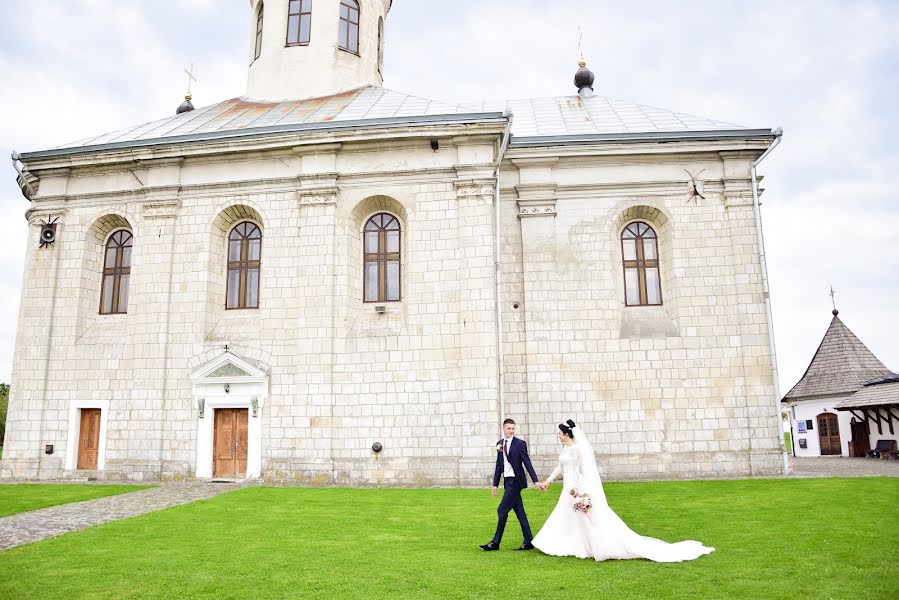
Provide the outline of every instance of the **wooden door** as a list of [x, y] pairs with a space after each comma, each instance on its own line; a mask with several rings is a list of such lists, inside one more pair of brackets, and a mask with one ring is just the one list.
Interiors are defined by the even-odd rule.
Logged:
[[79, 439], [77, 469], [86, 470], [97, 470], [99, 447], [101, 409], [80, 409], [80, 420]]
[[248, 445], [248, 409], [216, 409], [214, 426], [213, 477], [241, 478], [246, 477]]
[[828, 413], [823, 413], [817, 416], [818, 431], [821, 450], [821, 455], [841, 455], [842, 452], [839, 431], [838, 419], [836, 415]]

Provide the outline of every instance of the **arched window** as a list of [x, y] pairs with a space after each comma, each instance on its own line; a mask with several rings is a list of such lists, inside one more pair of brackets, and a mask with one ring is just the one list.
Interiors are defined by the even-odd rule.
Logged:
[[261, 54], [262, 41], [263, 21], [264, 3], [260, 2], [258, 9], [256, 28], [256, 32], [254, 56], [254, 60], [259, 58]]
[[401, 297], [400, 267], [401, 231], [399, 222], [394, 216], [384, 213], [379, 213], [370, 218], [364, 227], [364, 302], [400, 301]]
[[306, 45], [310, 43], [311, 29], [311, 10], [312, 0], [289, 0], [288, 7], [287, 38], [286, 41], [287, 46], [294, 45]]
[[261, 232], [258, 226], [251, 222], [242, 222], [235, 226], [229, 234], [228, 249], [228, 267], [226, 301], [226, 309], [258, 308], [259, 304], [260, 271], [261, 257]]
[[655, 231], [647, 223], [638, 221], [628, 225], [621, 234], [621, 240], [625, 287], [625, 298], [627, 306], [655, 305], [662, 305], [658, 248], [658, 241]]
[[360, 14], [358, 2], [355, 0], [341, 0], [340, 9], [339, 34], [339, 47], [344, 50], [358, 54], [359, 52], [359, 18]]
[[127, 230], [120, 230], [113, 233], [108, 240], [105, 247], [103, 274], [101, 290], [100, 314], [127, 314], [128, 294], [133, 237], [131, 232]]

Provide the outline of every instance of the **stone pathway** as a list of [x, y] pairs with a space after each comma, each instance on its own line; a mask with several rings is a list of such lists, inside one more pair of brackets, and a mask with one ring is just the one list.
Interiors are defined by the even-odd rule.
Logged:
[[179, 482], [161, 484], [154, 488], [20, 513], [0, 518], [0, 550], [37, 541], [93, 526], [172, 507], [215, 496], [245, 486], [246, 482], [236, 483]]
[[899, 477], [899, 460], [893, 459], [857, 458], [820, 456], [822, 457], [791, 457], [791, 464], [793, 468], [792, 476], [799, 477], [870, 477], [874, 476], [887, 477]]

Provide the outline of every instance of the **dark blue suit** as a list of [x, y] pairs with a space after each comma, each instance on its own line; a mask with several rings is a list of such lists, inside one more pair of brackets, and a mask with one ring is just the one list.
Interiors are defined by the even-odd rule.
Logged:
[[[515, 512], [521, 526], [523, 537], [523, 543], [527, 544], [531, 542], [533, 538], [521, 497], [521, 490], [528, 487], [525, 469], [535, 483], [539, 481], [534, 470], [527, 452], [527, 445], [525, 441], [514, 437], [508, 447], [508, 461], [515, 474], [515, 478], [504, 478], [504, 491], [502, 499], [497, 509], [498, 521], [496, 532], [492, 541], [497, 545], [500, 544], [510, 509]], [[498, 487], [500, 479], [505, 469], [503, 447], [504, 440], [500, 440], [497, 444], [497, 460], [493, 480], [493, 486]]]

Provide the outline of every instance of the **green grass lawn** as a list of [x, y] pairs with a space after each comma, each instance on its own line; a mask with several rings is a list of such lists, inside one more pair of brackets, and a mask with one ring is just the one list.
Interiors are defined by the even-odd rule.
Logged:
[[792, 449], [791, 434], [788, 432], [784, 432], [784, 439], [785, 443], [786, 451], [788, 454], [792, 454]]
[[[899, 594], [897, 558], [899, 479], [867, 478], [629, 483], [608, 484], [607, 496], [619, 515], [637, 532], [671, 541], [694, 539], [715, 547], [717, 552], [688, 563], [658, 564], [642, 560], [598, 562], [511, 551], [522, 542], [516, 519], [511, 517], [501, 552], [483, 553], [476, 546], [489, 540], [495, 524], [495, 501], [486, 490], [451, 490], [248, 488], [207, 500], [0, 552], [0, 598], [398, 598], [407, 597], [502, 598], [784, 598], [807, 594], [811, 598], [896, 598]], [[525, 503], [535, 530], [544, 522], [555, 502], [560, 488], [556, 486], [546, 495], [531, 489], [525, 493]]]
[[0, 517], [57, 505], [120, 494], [146, 488], [146, 486], [81, 484], [8, 484], [0, 486]]

